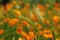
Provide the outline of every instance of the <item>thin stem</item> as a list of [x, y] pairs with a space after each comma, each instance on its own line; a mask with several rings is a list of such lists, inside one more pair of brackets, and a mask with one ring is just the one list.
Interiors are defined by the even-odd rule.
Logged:
[[30, 24], [32, 25], [34, 29], [34, 33], [35, 33], [37, 37], [39, 33], [38, 34], [39, 31], [36, 25], [31, 21], [27, 18], [23, 16], [21, 16], [19, 17], [25, 20]]

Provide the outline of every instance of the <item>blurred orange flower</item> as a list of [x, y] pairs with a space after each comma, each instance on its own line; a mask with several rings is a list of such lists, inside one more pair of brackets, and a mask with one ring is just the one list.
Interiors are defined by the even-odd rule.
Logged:
[[16, 14], [14, 15], [18, 18], [21, 14], [21, 12], [17, 9], [13, 9], [12, 12]]
[[33, 31], [29, 31], [30, 38], [31, 36], [33, 38], [35, 35]]
[[28, 25], [28, 22], [24, 20], [23, 21], [23, 25], [26, 26]]
[[43, 5], [39, 4], [38, 3], [37, 8], [38, 8], [42, 10], [43, 11], [45, 11], [45, 7]]
[[39, 31], [39, 33], [42, 37], [43, 34], [43, 31]]
[[22, 38], [18, 38], [18, 40], [24, 40]]
[[18, 24], [19, 20], [15, 18], [11, 19], [9, 22], [10, 26], [12, 26], [16, 25], [17, 22]]
[[38, 29], [42, 29], [42, 27], [39, 23], [38, 25]]
[[53, 38], [52, 32], [50, 30], [46, 30], [46, 29], [42, 32], [44, 32], [43, 36], [46, 38]]
[[52, 34], [44, 34], [44, 37], [47, 38], [53, 38]]
[[23, 31], [21, 27], [18, 27], [16, 30], [17, 35], [18, 34], [21, 34]]
[[54, 5], [55, 7], [59, 7], [59, 3], [55, 3]]
[[2, 29], [0, 29], [0, 35], [4, 33], [4, 30]]
[[13, 5], [11, 4], [6, 4], [6, 10], [4, 11], [9, 11], [12, 7], [13, 9]]
[[23, 38], [27, 38], [28, 34], [23, 31], [21, 34], [22, 34]]
[[28, 35], [26, 38], [28, 40], [32, 40], [34, 38]]
[[42, 21], [46, 24], [50, 25], [50, 21], [45, 19], [46, 18], [42, 18]]
[[57, 16], [53, 16], [53, 20], [54, 22], [58, 22], [59, 21], [59, 17]]

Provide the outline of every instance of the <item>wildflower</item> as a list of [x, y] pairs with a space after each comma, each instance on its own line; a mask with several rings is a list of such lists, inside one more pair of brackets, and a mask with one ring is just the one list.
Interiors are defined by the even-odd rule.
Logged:
[[21, 15], [21, 12], [18, 10], [16, 10], [14, 11], [17, 18]]
[[21, 34], [22, 34], [23, 38], [27, 38], [28, 34], [23, 31]]
[[58, 22], [59, 21], [59, 17], [57, 16], [53, 16], [53, 20], [54, 22]]
[[18, 40], [24, 40], [22, 38], [18, 38]]
[[33, 38], [35, 36], [33, 31], [29, 31], [30, 38], [31, 36]]
[[20, 21], [19, 20], [15, 18], [13, 18], [12, 21], [16, 23]]
[[24, 20], [23, 23], [24, 26], [27, 26], [28, 24], [28, 22]]
[[38, 25], [38, 29], [42, 29], [42, 27], [39, 23]]
[[45, 9], [43, 5], [39, 4], [38, 3], [37, 8], [38, 8], [42, 10], [43, 11], [45, 11]]
[[4, 33], [4, 30], [2, 29], [0, 29], [0, 35]]
[[46, 20], [46, 24], [50, 25], [50, 21], [48, 20]]
[[34, 17], [33, 20], [36, 21], [39, 19], [36, 17]]
[[26, 38], [28, 40], [32, 40], [33, 38], [32, 37], [28, 35]]
[[21, 34], [23, 32], [21, 27], [18, 27], [16, 30], [17, 35], [18, 34]]
[[55, 3], [54, 5], [55, 7], [59, 7], [59, 3]]
[[32, 20], [37, 21], [38, 19], [36, 15], [34, 14], [32, 18]]
[[17, 25], [15, 24], [19, 22], [19, 20], [15, 18], [9, 21], [10, 26], [12, 26]]
[[46, 18], [42, 18], [42, 21], [46, 24], [50, 25], [50, 21], [45, 19]]
[[42, 37], [43, 34], [43, 31], [39, 31], [39, 33]]
[[6, 4], [6, 11], [5, 9], [6, 12], [10, 10], [12, 7], [13, 9], [13, 5], [11, 4]]
[[42, 8], [44, 7], [40, 4], [38, 4], [37, 6], [38, 8]]
[[43, 36], [46, 38], [53, 38], [52, 32], [49, 30], [45, 30], [42, 32], [44, 32]]

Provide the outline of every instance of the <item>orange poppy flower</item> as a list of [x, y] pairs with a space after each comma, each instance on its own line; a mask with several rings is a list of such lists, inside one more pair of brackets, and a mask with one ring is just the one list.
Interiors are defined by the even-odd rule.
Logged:
[[47, 19], [45, 23], [49, 25], [50, 25], [50, 21], [48, 20]]
[[53, 38], [52, 32], [49, 30], [46, 29], [42, 32], [44, 32], [43, 36], [46, 38]]
[[0, 29], [0, 35], [4, 33], [4, 30], [2, 29]]
[[15, 18], [13, 18], [12, 21], [16, 23], [20, 21], [19, 20]]
[[43, 6], [40, 4], [37, 5], [38, 8], [42, 8]]
[[12, 7], [13, 9], [13, 5], [11, 4], [6, 4], [6, 10], [4, 11], [9, 11]]
[[35, 36], [33, 31], [29, 31], [30, 38], [31, 36], [33, 38]]
[[34, 38], [28, 35], [26, 38], [28, 40], [32, 40]]
[[16, 10], [16, 15], [19, 16], [21, 15], [21, 12], [18, 10]]
[[59, 3], [55, 3], [54, 5], [55, 7], [59, 7]]
[[34, 17], [33, 20], [36, 21], [39, 19], [36, 17]]
[[53, 20], [54, 22], [58, 22], [59, 21], [59, 17], [57, 16], [53, 16]]
[[29, 35], [24, 32], [24, 31], [21, 33], [23, 36], [23, 38], [25, 38]]
[[24, 20], [23, 21], [23, 25], [26, 26], [28, 25], [28, 22]]
[[45, 33], [52, 33], [51, 30], [45, 29], [42, 31]]
[[18, 18], [21, 14], [21, 12], [19, 10], [15, 9], [13, 9], [12, 12], [16, 14], [14, 15]]
[[15, 18], [9, 21], [10, 26], [14, 26], [15, 24], [19, 22], [19, 20]]
[[38, 19], [36, 15], [34, 14], [32, 18], [32, 20], [37, 21]]
[[39, 31], [39, 33], [42, 37], [43, 34], [43, 31]]
[[21, 34], [23, 32], [21, 27], [18, 27], [16, 30], [17, 35], [18, 34]]
[[50, 21], [45, 19], [46, 18], [42, 18], [42, 21], [46, 24], [50, 25]]
[[18, 38], [18, 40], [23, 40], [23, 38]]
[[38, 3], [37, 8], [38, 8], [42, 10], [43, 11], [45, 11], [45, 9], [43, 5], [39, 4]]
[[44, 34], [44, 37], [47, 38], [53, 38], [53, 35], [51, 34]]
[[42, 27], [39, 23], [38, 25], [38, 29], [42, 29]]

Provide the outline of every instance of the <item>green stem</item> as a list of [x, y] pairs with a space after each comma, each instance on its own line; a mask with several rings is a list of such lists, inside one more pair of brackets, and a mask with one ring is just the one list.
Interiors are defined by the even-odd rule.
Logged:
[[55, 30], [52, 30], [53, 38], [53, 40], [57, 40], [55, 38], [54, 31]]
[[42, 20], [43, 16], [42, 17], [40, 12], [39, 14], [39, 9], [36, 9], [36, 14], [39, 20], [38, 20], [42, 25], [43, 29], [45, 26]]
[[19, 17], [25, 20], [30, 24], [32, 25], [34, 29], [34, 33], [35, 33], [37, 37], [39, 33], [38, 34], [39, 31], [36, 25], [31, 21], [27, 18], [23, 16], [21, 16]]
[[8, 34], [4, 39], [5, 40], [8, 38], [6, 37], [10, 37], [8, 36], [13, 35], [13, 38], [15, 34], [16, 36], [16, 33], [10, 33], [12, 34]]

